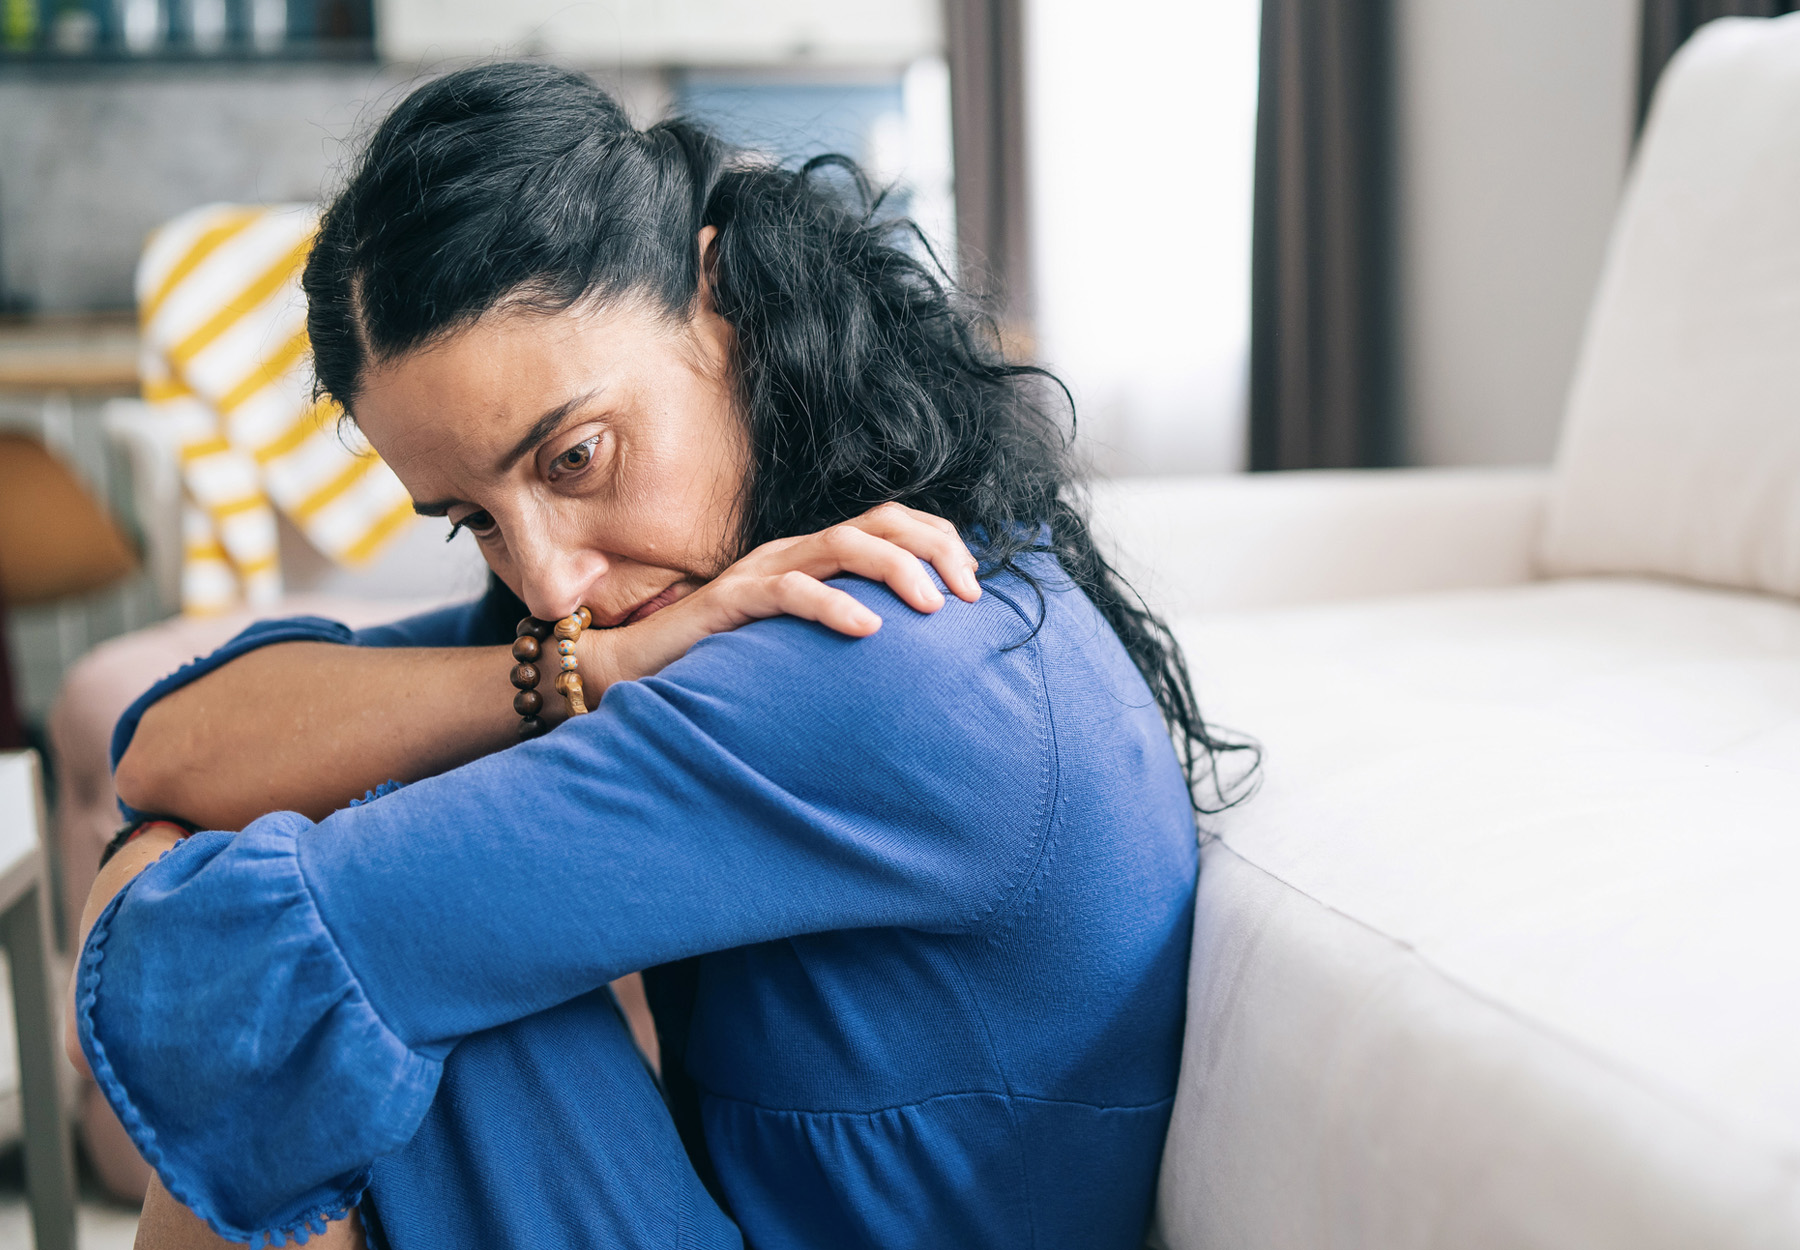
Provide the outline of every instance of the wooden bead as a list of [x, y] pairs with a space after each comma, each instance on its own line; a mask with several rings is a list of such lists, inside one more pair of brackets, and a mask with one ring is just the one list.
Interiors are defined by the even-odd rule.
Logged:
[[521, 719], [518, 730], [518, 735], [521, 740], [529, 740], [542, 735], [549, 729], [547, 723], [539, 717], [529, 716]]
[[563, 671], [556, 676], [555, 683], [556, 689], [565, 696], [569, 695], [572, 691], [580, 691], [582, 687], [579, 671]]
[[520, 663], [514, 667], [511, 673], [511, 680], [514, 685], [521, 690], [530, 689], [536, 686], [540, 679], [540, 674], [535, 665], [528, 663]]
[[542, 695], [536, 689], [520, 689], [513, 699], [513, 706], [516, 713], [522, 717], [533, 717], [542, 709], [543, 703]]
[[524, 662], [529, 662], [537, 660], [541, 653], [541, 645], [538, 639], [528, 635], [517, 637], [512, 648], [512, 654], [517, 661]]
[[558, 622], [554, 628], [554, 634], [559, 639], [573, 640], [577, 638], [584, 628], [576, 617], [568, 617]]
[[548, 638], [551, 632], [551, 627], [549, 623], [534, 617], [526, 617], [519, 622], [516, 628], [516, 635], [521, 637], [528, 636], [540, 640]]
[[589, 608], [584, 605], [578, 607], [575, 614], [584, 630], [591, 627], [592, 623], [592, 614]]

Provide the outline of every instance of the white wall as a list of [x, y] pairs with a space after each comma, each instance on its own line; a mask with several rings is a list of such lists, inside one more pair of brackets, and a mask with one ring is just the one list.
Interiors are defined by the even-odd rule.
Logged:
[[162, 66], [131, 67], [115, 73], [71, 72], [0, 79], [0, 299], [27, 311], [58, 312], [133, 306], [132, 273], [147, 232], [178, 213], [215, 199], [269, 202], [313, 199], [352, 150], [346, 142], [369, 127], [398, 97], [402, 76], [371, 64], [275, 66], [199, 65], [166, 72]]
[[832, 63], [900, 65], [940, 50], [939, 7], [930, 0], [637, 0], [377, 0], [377, 35], [384, 57], [414, 63], [501, 53], [550, 56], [599, 66]]
[[1249, 0], [1026, 0], [1028, 154], [1038, 353], [1076, 393], [1084, 449], [1101, 472], [1141, 474], [1231, 470], [1243, 466], [1251, 203], [1259, 2]]
[[[422, 76], [407, 67], [333, 63], [254, 65], [133, 66], [115, 73], [58, 73], [0, 78], [0, 305], [42, 313], [133, 307], [132, 275], [147, 233], [180, 212], [211, 201], [301, 202], [329, 194], [364, 137]], [[655, 120], [668, 103], [664, 74], [639, 70], [603, 70], [596, 76], [618, 94], [639, 121]]]
[[1397, 0], [1397, 244], [1401, 399], [1408, 460], [1427, 465], [1542, 463], [1551, 458], [1580, 334], [1623, 178], [1634, 118], [1638, 0]]

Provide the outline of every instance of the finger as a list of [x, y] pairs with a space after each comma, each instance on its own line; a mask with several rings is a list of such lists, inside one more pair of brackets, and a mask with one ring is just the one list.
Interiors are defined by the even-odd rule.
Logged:
[[814, 621], [850, 637], [866, 637], [878, 631], [882, 623], [880, 617], [849, 594], [798, 571], [791, 571], [771, 580], [769, 587], [771, 615], [783, 614]]
[[862, 514], [848, 524], [901, 546], [918, 558], [929, 562], [950, 590], [966, 601], [975, 602], [981, 594], [976, 560], [953, 525], [939, 517], [897, 504], [886, 504]]
[[943, 606], [944, 598], [918, 557], [903, 546], [850, 524], [843, 524], [820, 533], [804, 558], [795, 562], [801, 570], [821, 580], [838, 573], [850, 573], [884, 583], [900, 598], [917, 611], [931, 613]]
[[957, 537], [957, 530], [951, 522], [930, 512], [914, 508], [895, 502], [887, 502], [867, 510], [859, 519], [866, 518], [877, 524], [892, 520], [909, 520], [922, 523], [950, 537]]
[[947, 587], [964, 601], [972, 603], [980, 598], [981, 592], [977, 562], [960, 537], [951, 538], [944, 550], [927, 557]]

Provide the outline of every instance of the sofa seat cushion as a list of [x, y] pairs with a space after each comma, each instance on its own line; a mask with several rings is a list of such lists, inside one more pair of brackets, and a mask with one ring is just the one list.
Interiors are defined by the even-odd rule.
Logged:
[[1188, 1041], [1158, 1208], [1162, 1236], [1170, 1246], [1800, 1246], [1800, 604], [1752, 595], [1627, 580], [1583, 580], [1187, 620], [1179, 626], [1210, 717], [1261, 738], [1268, 752], [1260, 795], [1212, 822], [1220, 837], [1206, 852], [1190, 986]]

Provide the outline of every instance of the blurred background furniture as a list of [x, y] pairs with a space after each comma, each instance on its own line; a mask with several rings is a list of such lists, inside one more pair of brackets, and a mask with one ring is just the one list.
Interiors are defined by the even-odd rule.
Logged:
[[[59, 1076], [73, 1077], [60, 1055], [60, 1019], [45, 1002], [61, 988], [61, 970], [54, 960], [57, 859], [48, 838], [36, 752], [20, 751], [25, 738], [8, 655], [0, 651], [0, 752], [0, 796], [0, 924], [10, 951], [10, 994], [0, 996], [17, 1021], [19, 1047], [0, 1054], [0, 1144], [22, 1140], [38, 1245], [73, 1246], [74, 1184], [67, 1125], [59, 1092]], [[10, 605], [54, 613], [80, 597], [102, 592], [134, 573], [138, 561], [123, 535], [73, 470], [30, 433], [0, 432], [0, 615]]]
[[[210, 616], [243, 605], [270, 607], [283, 591], [277, 517], [285, 517], [318, 553], [337, 565], [360, 566], [416, 520], [406, 490], [329, 398], [315, 396], [300, 276], [317, 230], [318, 212], [312, 205], [212, 204], [191, 210], [157, 228], [146, 243], [135, 282], [141, 327], [140, 364], [145, 438], [173, 442], [182, 497], [180, 599], [183, 612]], [[132, 429], [127, 411], [116, 413], [122, 431]]]
[[[0, 622], [6, 618], [8, 606], [50, 603], [110, 585], [134, 570], [136, 559], [103, 508], [89, 496], [75, 476], [37, 440], [25, 434], [0, 432]], [[0, 647], [0, 750], [19, 750], [27, 743], [8, 651]]]
[[[82, 497], [65, 527], [59, 514], [11, 503], [28, 523], [11, 522], [18, 556], [38, 569], [55, 568], [61, 561], [39, 552], [39, 542], [67, 543], [71, 527], [92, 537], [100, 524], [92, 504], [97, 504], [135, 554], [143, 544], [128, 520], [135, 511], [132, 477], [122, 449], [104, 433], [104, 407], [110, 399], [137, 393], [137, 334], [129, 316], [72, 314], [28, 319], [0, 316], [0, 434], [18, 457], [25, 456], [20, 438], [51, 453], [49, 465], [34, 456], [28, 470], [34, 477], [56, 478], [54, 502]], [[149, 574], [141, 567], [120, 577], [42, 587], [55, 593], [15, 590], [6, 616], [16, 706], [28, 726], [41, 726], [66, 667], [98, 640], [161, 618], [170, 610], [160, 602]]]
[[1800, 232], [1800, 17], [1708, 25], [1672, 63], [1649, 117], [1569, 391], [1560, 452], [1552, 470], [1398, 471], [1106, 484], [1096, 494], [1106, 531], [1183, 640], [1209, 717], [1258, 736], [1267, 750], [1262, 793], [1208, 822], [1190, 978], [1186, 1052], [1159, 1192], [1159, 1238], [1173, 1250], [1236, 1246], [1631, 1248], [1800, 1246], [1800, 783]]
[[0, 1092], [0, 1117], [22, 1124], [27, 1190], [38, 1250], [74, 1250], [76, 1189], [71, 1138], [59, 1086], [68, 1069], [62, 1056], [60, 1010], [63, 975], [55, 957], [51, 925], [53, 906], [48, 869], [50, 850], [37, 757], [33, 751], [0, 753], [0, 940], [6, 947], [10, 1002], [0, 1003], [13, 1016], [13, 1027], [0, 1034], [6, 1043], [16, 1040], [17, 1087]]

